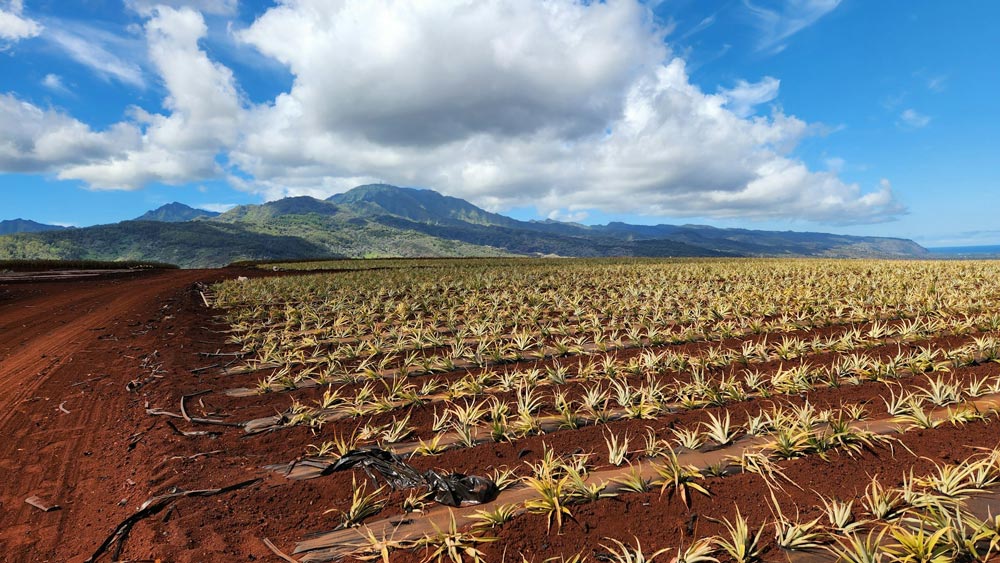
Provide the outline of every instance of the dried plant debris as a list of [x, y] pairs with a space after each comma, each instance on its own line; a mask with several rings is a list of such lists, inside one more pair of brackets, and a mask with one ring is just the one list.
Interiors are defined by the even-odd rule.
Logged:
[[121, 522], [89, 558], [84, 563], [93, 563], [99, 560], [106, 552], [111, 551], [112, 560], [116, 561], [120, 559], [120, 555], [130, 532], [134, 525], [144, 519], [159, 513], [169, 507], [176, 501], [185, 497], [209, 497], [256, 485], [262, 479], [256, 478], [221, 488], [211, 489], [185, 490], [174, 487], [168, 493], [149, 499], [140, 506], [139, 510]]
[[62, 508], [57, 504], [48, 502], [35, 495], [33, 495], [25, 499], [25, 503], [26, 503], [44, 512], [49, 512], [59, 510]]

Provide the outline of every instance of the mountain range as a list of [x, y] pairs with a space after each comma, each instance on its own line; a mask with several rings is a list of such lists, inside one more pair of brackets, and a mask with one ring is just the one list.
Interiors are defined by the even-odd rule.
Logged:
[[66, 227], [55, 225], [50, 225], [28, 220], [19, 218], [10, 220], [0, 220], [0, 235], [4, 235], [20, 233], [28, 233], [61, 230], [65, 229]]
[[632, 256], [655, 257], [678, 256], [784, 256], [914, 258], [927, 256], [927, 250], [908, 239], [838, 235], [826, 233], [713, 228], [701, 225], [634, 225], [618, 222], [593, 226], [557, 221], [522, 221], [484, 210], [464, 200], [428, 190], [378, 184], [361, 186], [323, 200], [305, 196], [287, 198], [258, 205], [242, 205], [220, 214], [173, 202], [128, 222], [73, 229], [18, 231], [0, 237], [0, 259], [43, 259], [154, 260], [189, 267], [214, 267], [240, 260], [297, 259], [328, 257], [438, 256]]

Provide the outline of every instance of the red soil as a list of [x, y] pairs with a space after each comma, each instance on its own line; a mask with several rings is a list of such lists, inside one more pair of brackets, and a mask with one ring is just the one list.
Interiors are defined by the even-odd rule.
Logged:
[[[246, 273], [242, 271], [157, 271], [136, 276], [80, 281], [42, 282], [0, 285], [0, 436], [0, 528], [0, 561], [83, 561], [115, 526], [148, 497], [163, 490], [150, 487], [143, 474], [158, 457], [140, 442], [130, 449], [130, 436], [163, 424], [144, 415], [141, 393], [126, 392], [127, 382], [150, 374], [151, 368], [141, 368], [145, 357], [148, 364], [197, 362], [196, 352], [210, 346], [194, 342], [206, 338], [205, 332], [194, 328], [205, 323], [195, 313], [200, 297], [192, 288], [194, 282], [218, 280]], [[23, 502], [34, 494], [62, 509], [45, 513]], [[183, 483], [197, 489], [200, 480]], [[149, 388], [162, 384], [163, 379], [154, 379]], [[205, 546], [213, 552], [221, 546]]]

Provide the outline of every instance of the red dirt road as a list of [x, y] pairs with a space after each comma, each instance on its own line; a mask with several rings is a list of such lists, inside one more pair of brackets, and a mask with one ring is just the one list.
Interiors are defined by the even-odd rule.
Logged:
[[[81, 560], [90, 554], [87, 547], [113, 527], [119, 515], [101, 514], [120, 499], [131, 497], [119, 481], [122, 455], [128, 444], [119, 443], [144, 422], [136, 417], [138, 394], [126, 392], [127, 381], [149, 374], [141, 373], [142, 359], [153, 353], [153, 330], [169, 330], [177, 300], [197, 282], [236, 276], [236, 271], [159, 271], [135, 277], [79, 281], [0, 285], [0, 507], [0, 561], [50, 561]], [[24, 502], [32, 494], [63, 508], [46, 513]]]

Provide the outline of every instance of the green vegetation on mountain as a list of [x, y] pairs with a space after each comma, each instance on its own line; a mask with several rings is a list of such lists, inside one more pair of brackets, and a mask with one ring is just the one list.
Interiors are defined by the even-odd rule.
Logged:
[[0, 235], [4, 235], [20, 233], [43, 232], [47, 231], [64, 230], [66, 227], [45, 224], [18, 218], [19, 219], [5, 220], [0, 221]]
[[332, 196], [327, 201], [347, 207], [359, 215], [390, 215], [417, 222], [436, 223], [460, 223], [478, 225], [492, 225], [508, 227], [517, 227], [520, 222], [510, 218], [483, 210], [462, 199], [443, 195], [432, 190], [397, 187], [383, 184], [371, 184], [357, 187], [345, 193]]
[[183, 222], [195, 220], [201, 218], [211, 218], [219, 215], [219, 213], [201, 209], [194, 208], [179, 202], [174, 202], [164, 205], [156, 209], [147, 212], [135, 219], [137, 221]]
[[418, 231], [434, 237], [459, 240], [469, 243], [504, 248], [516, 254], [527, 255], [546, 255], [584, 257], [630, 256], [738, 256], [738, 254], [727, 253], [705, 248], [694, 247], [685, 243], [669, 240], [627, 240], [604, 236], [600, 234], [583, 233], [577, 236], [543, 233], [525, 228], [512, 228], [488, 225], [477, 225], [465, 223], [445, 224], [420, 223], [393, 216], [382, 216], [375, 219], [379, 224], [398, 229]]
[[417, 230], [386, 225], [360, 216], [346, 207], [309, 197], [295, 197], [255, 206], [241, 206], [221, 215], [213, 221], [232, 223], [257, 233], [278, 236], [295, 236], [322, 246], [331, 253], [352, 257], [484, 256], [510, 256], [512, 252], [491, 247], [487, 244], [465, 242], [452, 238], [435, 236]]
[[[553, 221], [520, 221], [480, 209], [466, 201], [427, 190], [378, 185], [364, 185], [324, 201], [303, 195], [258, 205], [243, 205], [215, 217], [181, 204], [170, 204], [143, 216], [159, 218], [154, 221], [129, 221], [111, 225], [0, 237], [0, 259], [36, 259], [155, 260], [191, 267], [217, 266], [240, 260], [297, 259], [335, 257], [492, 257], [522, 255], [676, 257], [693, 256], [793, 256], [913, 258], [927, 256], [927, 250], [909, 240], [878, 237], [857, 237], [822, 233], [761, 231], [689, 225], [632, 225], [621, 223], [593, 226]], [[173, 222], [193, 212], [195, 220]]]
[[0, 259], [101, 260], [149, 260], [174, 264], [184, 267], [203, 267], [223, 265], [238, 260], [252, 260], [282, 257], [297, 259], [321, 256], [338, 257], [325, 248], [296, 237], [285, 237], [255, 233], [237, 225], [215, 224], [204, 221], [173, 223], [141, 221], [127, 221], [116, 224], [32, 234], [22, 234], [0, 237]]

